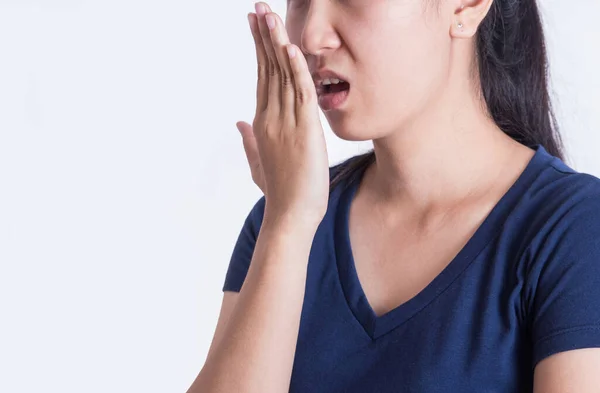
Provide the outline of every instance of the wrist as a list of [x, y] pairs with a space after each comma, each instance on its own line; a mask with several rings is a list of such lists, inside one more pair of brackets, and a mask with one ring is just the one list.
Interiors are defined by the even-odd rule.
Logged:
[[290, 213], [280, 214], [268, 211], [265, 211], [262, 224], [263, 227], [270, 231], [274, 231], [280, 233], [287, 233], [299, 236], [305, 235], [313, 237], [322, 220], [305, 214], [294, 214]]

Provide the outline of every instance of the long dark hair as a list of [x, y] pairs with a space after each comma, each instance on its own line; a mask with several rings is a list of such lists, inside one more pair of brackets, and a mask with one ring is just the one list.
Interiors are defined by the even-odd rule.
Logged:
[[[543, 27], [539, 10], [535, 0], [495, 0], [485, 18], [479, 27], [476, 39], [476, 65], [473, 69], [478, 70], [481, 83], [481, 92], [489, 113], [500, 129], [513, 139], [529, 147], [540, 144], [551, 154], [564, 161], [564, 147], [550, 100], [548, 84], [548, 64]], [[336, 166], [330, 185], [330, 191], [341, 181], [352, 177], [375, 161], [375, 153], [372, 149], [366, 153], [351, 158]]]

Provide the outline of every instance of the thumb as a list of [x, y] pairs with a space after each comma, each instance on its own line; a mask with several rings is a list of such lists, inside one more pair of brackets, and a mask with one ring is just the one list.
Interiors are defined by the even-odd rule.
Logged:
[[241, 134], [243, 138], [251, 137], [254, 138], [253, 129], [253, 127], [248, 123], [243, 121], [239, 121], [235, 124], [238, 130]]
[[248, 162], [250, 166], [251, 170], [255, 170], [260, 164], [259, 155], [256, 140], [253, 132], [253, 128], [250, 124], [240, 121], [235, 124], [238, 130], [242, 136], [244, 149], [247, 157]]

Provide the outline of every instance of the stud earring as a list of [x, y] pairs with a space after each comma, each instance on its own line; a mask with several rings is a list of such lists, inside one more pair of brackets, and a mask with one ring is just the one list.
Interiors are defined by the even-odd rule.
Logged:
[[[463, 24], [462, 22], [458, 22], [457, 26], [458, 26], [459, 29], [462, 29], [463, 28]], [[465, 6], [463, 3], [460, 7], [461, 11], [462, 10], [466, 7]]]

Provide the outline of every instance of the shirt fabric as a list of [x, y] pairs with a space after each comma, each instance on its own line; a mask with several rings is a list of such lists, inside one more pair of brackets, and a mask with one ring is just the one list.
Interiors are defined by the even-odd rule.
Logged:
[[[341, 183], [331, 193], [327, 212], [316, 232], [309, 256], [305, 294], [289, 391], [294, 393], [441, 392], [532, 392], [534, 368], [540, 360], [558, 352], [587, 347], [600, 347], [600, 178], [575, 171], [538, 144], [534, 155], [518, 179], [503, 196], [459, 253], [435, 279], [414, 297], [383, 315], [376, 316], [363, 291], [356, 272], [349, 239], [348, 212], [364, 169], [354, 178]], [[249, 267], [264, 213], [265, 196], [255, 204], [246, 219], [233, 250], [222, 291], [240, 291]], [[339, 164], [330, 168], [330, 177], [339, 168]]]

